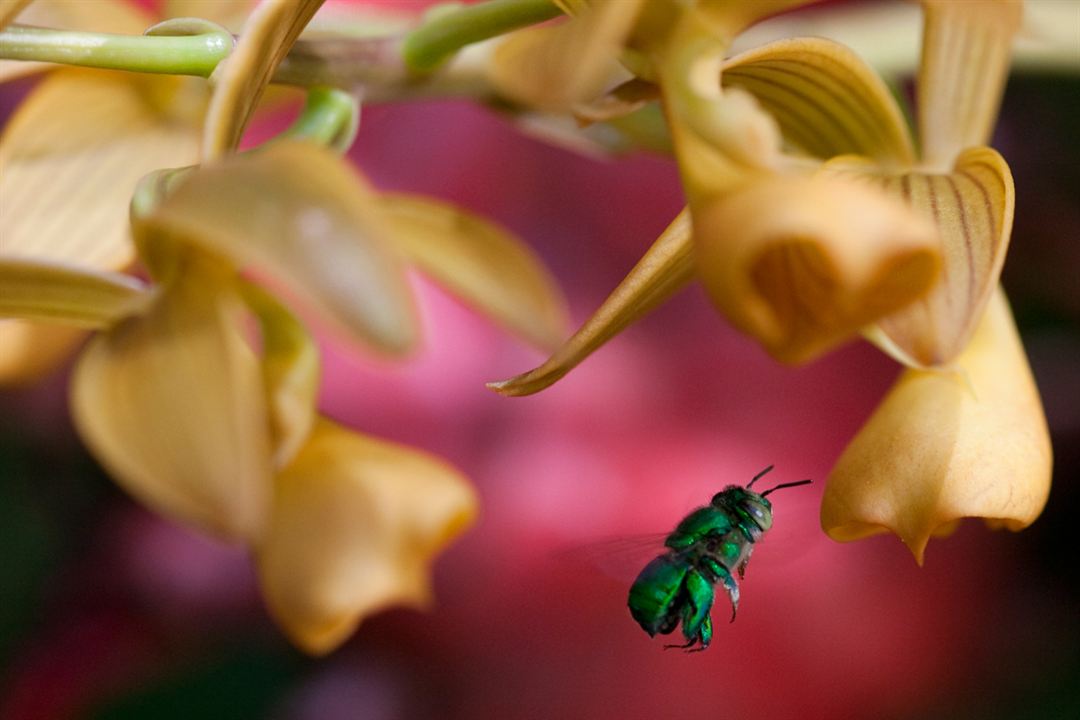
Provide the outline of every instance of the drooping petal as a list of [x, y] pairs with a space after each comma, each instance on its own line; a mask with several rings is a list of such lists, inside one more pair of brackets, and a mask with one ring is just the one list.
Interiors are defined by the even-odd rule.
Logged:
[[130, 318], [96, 337], [81, 356], [72, 380], [71, 405], [75, 425], [89, 448], [120, 485], [141, 501], [165, 515], [229, 539], [250, 541], [259, 536], [265, 523], [271, 491], [269, 424], [258, 361], [242, 336], [243, 304], [228, 284], [230, 272], [191, 254], [184, 269], [169, 283], [146, 315]]
[[918, 80], [918, 118], [923, 160], [931, 169], [949, 168], [960, 152], [970, 147], [988, 144], [996, 119], [1009, 67], [1013, 37], [1020, 26], [1022, 7], [1020, 0], [922, 0], [924, 19], [922, 56]]
[[1003, 291], [996, 292], [972, 341], [956, 361], [956, 373], [908, 369], [844, 452], [828, 479], [821, 511], [822, 528], [835, 540], [847, 541], [886, 531], [896, 533], [921, 563], [926, 544], [935, 531], [947, 530], [963, 517], [983, 517], [993, 525], [1020, 531], [1039, 516], [1049, 493], [1052, 460], [1049, 436], [1039, 396]]
[[537, 256], [522, 240], [492, 222], [445, 202], [422, 196], [386, 193], [380, 196], [378, 207], [386, 220], [395, 245], [417, 268], [484, 313], [499, 321], [514, 333], [546, 350], [554, 350], [566, 336], [568, 321], [566, 302], [556, 282]]
[[0, 317], [16, 318], [88, 328], [106, 327], [122, 317], [143, 310], [152, 296], [143, 283], [131, 276], [115, 273], [99, 272], [55, 262], [5, 258], [0, 257]]
[[[947, 364], [961, 352], [970, 338], [997, 283], [1003, 266], [1010, 238], [1014, 208], [1014, 185], [1008, 166], [998, 153], [988, 148], [972, 148], [961, 154], [953, 171], [948, 174], [929, 174], [915, 171], [903, 174], [878, 176], [877, 184], [890, 194], [903, 199], [937, 225], [943, 264], [942, 280], [928, 295], [908, 308], [880, 321], [879, 327], [900, 352], [898, 359], [912, 365], [931, 366]], [[842, 159], [830, 167], [841, 168]]]
[[430, 603], [429, 569], [435, 555], [470, 524], [476, 513], [476, 497], [464, 477], [449, 465], [418, 450], [351, 432], [324, 419], [317, 424], [309, 442], [277, 478], [273, 509], [265, 538], [256, 547], [259, 572], [269, 610], [293, 642], [311, 654], [324, 654], [343, 642], [366, 616], [391, 605], [400, 604], [423, 607]]
[[744, 189], [701, 209], [695, 218], [695, 242], [699, 275], [717, 306], [735, 326], [758, 340], [776, 359], [791, 363], [805, 362], [855, 335], [861, 327], [904, 306], [926, 293], [937, 277], [940, 261], [934, 227], [881, 193], [851, 181], [824, 177], [806, 178], [777, 177], [750, 184]]
[[490, 81], [504, 96], [533, 107], [549, 110], [564, 110], [579, 102], [594, 99], [618, 69], [618, 56], [637, 19], [644, 0], [595, 0], [574, 17], [558, 24], [527, 28], [510, 34], [496, 48], [488, 69]]
[[740, 87], [750, 92], [776, 120], [787, 140], [809, 154], [826, 159], [839, 155], [853, 154], [868, 156], [880, 163], [910, 165], [915, 158], [909, 132], [900, 109], [884, 82], [862, 59], [840, 44], [820, 38], [796, 38], [774, 42], [731, 58], [724, 63], [722, 79], [724, 86]]
[[353, 168], [331, 151], [307, 142], [279, 140], [255, 153], [229, 158], [186, 175], [164, 201], [147, 215], [135, 219], [135, 233], [164, 234], [229, 257], [237, 267], [255, 266], [268, 272], [292, 293], [363, 340], [389, 353], [403, 353], [412, 347], [418, 333], [402, 264], [388, 242], [390, 233], [377, 208], [379, 198]]
[[316, 419], [316, 405], [321, 372], [319, 352], [313, 339], [301, 322], [270, 293], [253, 283], [242, 281], [240, 287], [242, 295], [248, 307], [258, 319], [260, 328], [262, 373], [270, 415], [275, 467], [283, 467], [294, 457], [307, 439]]
[[612, 293], [575, 334], [541, 366], [508, 380], [488, 383], [488, 387], [503, 395], [518, 396], [536, 393], [553, 384], [619, 332], [660, 304], [693, 278], [693, 261], [689, 212], [684, 210], [673, 221]]
[[239, 40], [231, 55], [218, 66], [212, 78], [216, 83], [207, 114], [204, 130], [202, 152], [204, 160], [211, 160], [234, 150], [239, 143], [245, 128], [274, 71], [304, 28], [322, 4], [324, 0], [263, 0], [249, 16], [241, 31]]

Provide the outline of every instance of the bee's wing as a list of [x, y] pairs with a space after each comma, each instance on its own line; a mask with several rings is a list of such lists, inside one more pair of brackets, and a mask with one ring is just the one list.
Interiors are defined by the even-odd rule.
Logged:
[[661, 532], [644, 534], [603, 538], [580, 545], [565, 547], [555, 551], [552, 558], [557, 562], [563, 562], [587, 566], [617, 580], [629, 582], [633, 581], [648, 562], [667, 551], [663, 543], [669, 533]]

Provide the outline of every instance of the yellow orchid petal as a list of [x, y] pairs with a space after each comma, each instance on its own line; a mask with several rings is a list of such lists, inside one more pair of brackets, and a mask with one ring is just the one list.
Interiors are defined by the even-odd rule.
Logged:
[[58, 367], [70, 355], [76, 344], [84, 338], [86, 331], [63, 325], [49, 325], [13, 320], [0, 320], [0, 386], [16, 386], [32, 383]]
[[15, 19], [21, 12], [32, 0], [0, 0], [0, 28], [4, 27]]
[[1020, 0], [922, 0], [924, 12], [923, 48], [917, 88], [918, 122], [924, 160], [930, 168], [948, 168], [963, 149], [989, 144], [1008, 72], [1013, 37], [1020, 26], [1022, 7]]
[[354, 433], [324, 420], [317, 424], [309, 442], [277, 478], [273, 509], [266, 535], [256, 548], [259, 572], [269, 610], [295, 644], [312, 654], [324, 654], [342, 643], [366, 616], [396, 603], [423, 607], [430, 603], [429, 568], [434, 556], [471, 523], [476, 513], [476, 496], [464, 477], [447, 464], [418, 450]]
[[80, 31], [126, 34], [139, 34], [152, 23], [151, 15], [135, 3], [125, 0], [94, 0], [93, 4], [82, 0], [30, 0], [29, 4], [22, 0], [0, 0], [0, 8], [21, 5], [26, 8], [21, 14], [17, 13], [20, 24]]
[[0, 142], [0, 195], [3, 199], [3, 210], [0, 214], [0, 257], [26, 257], [75, 263], [97, 269], [121, 270], [133, 261], [134, 251], [128, 231], [128, 205], [138, 179], [157, 167], [191, 164], [197, 156], [197, 130], [165, 119], [148, 104], [142, 83], [153, 87], [159, 79], [134, 79], [129, 75], [97, 71], [65, 70], [52, 73], [25, 100], [6, 127]]
[[391, 353], [403, 353], [412, 347], [418, 334], [411, 297], [399, 258], [387, 242], [392, 237], [378, 210], [379, 197], [347, 162], [328, 149], [302, 141], [279, 140], [254, 153], [231, 157], [183, 176], [169, 196], [147, 215], [133, 219], [136, 235], [165, 236], [193, 243], [230, 258], [239, 267], [254, 265], [269, 272], [297, 297], [375, 347]]
[[445, 202], [422, 196], [387, 193], [380, 196], [378, 206], [391, 231], [395, 245], [411, 263], [455, 294], [526, 340], [544, 349], [553, 350], [565, 338], [569, 319], [565, 300], [556, 282], [537, 255], [522, 241], [507, 230], [485, 219]]
[[[988, 148], [973, 148], [961, 154], [952, 173], [939, 175], [912, 172], [901, 175], [882, 175], [877, 180], [887, 192], [903, 199], [935, 223], [939, 232], [943, 265], [942, 280], [929, 294], [908, 308], [880, 321], [880, 329], [902, 353], [897, 359], [910, 358], [917, 366], [945, 365], [958, 355], [968, 342], [998, 281], [1010, 239], [1014, 208], [1014, 186], [1008, 166], [998, 153]], [[839, 168], [845, 163], [840, 158], [832, 167]]]
[[490, 82], [504, 96], [530, 106], [548, 110], [565, 110], [577, 103], [593, 99], [604, 89], [604, 85], [618, 70], [618, 56], [636, 21], [644, 0], [596, 0], [576, 16], [558, 24], [527, 28], [510, 34], [496, 47], [488, 69]]
[[699, 275], [717, 306], [735, 326], [759, 340], [776, 359], [793, 364], [809, 360], [853, 336], [862, 326], [912, 302], [932, 287], [940, 266], [934, 227], [881, 193], [856, 182], [834, 178], [775, 178], [760, 180], [695, 212], [695, 242]]
[[240, 290], [248, 307], [258, 319], [260, 327], [263, 380], [268, 401], [274, 447], [274, 465], [279, 468], [291, 461], [307, 439], [316, 419], [316, 406], [321, 372], [319, 351], [312, 337], [300, 321], [271, 294], [253, 283], [241, 281]]
[[142, 282], [130, 276], [114, 273], [99, 272], [54, 262], [4, 258], [0, 256], [0, 316], [63, 324], [86, 328], [96, 328], [108, 326], [123, 316], [139, 312], [145, 307], [151, 296]]
[[161, 19], [187, 17], [204, 19], [218, 24], [231, 30], [236, 30], [243, 26], [243, 21], [250, 13], [254, 5], [254, 0], [165, 0], [161, 12]]
[[191, 254], [184, 269], [165, 288], [146, 316], [130, 318], [98, 336], [89, 345], [75, 368], [71, 392], [72, 415], [79, 433], [94, 454], [120, 485], [141, 501], [165, 515], [229, 539], [250, 541], [259, 536], [265, 523], [271, 492], [270, 444], [266, 410], [258, 361], [241, 334], [244, 306], [229, 285], [231, 273]]
[[1018, 531], [1033, 522], [1042, 510], [1049, 493], [1052, 460], [1049, 436], [1039, 396], [1003, 292], [997, 291], [970, 345], [956, 361], [956, 373], [907, 369], [873, 415], [844, 452], [828, 479], [821, 511], [822, 528], [835, 540], [847, 541], [886, 531], [896, 533], [921, 563], [928, 538], [937, 531], [949, 529], [962, 517], [982, 517], [992, 524]]
[[263, 0], [250, 15], [242, 28], [238, 42], [230, 56], [219, 65], [212, 76], [216, 84], [207, 114], [204, 130], [202, 152], [204, 160], [211, 160], [234, 150], [238, 146], [244, 130], [275, 70], [304, 28], [322, 4], [323, 0]]
[[488, 383], [488, 387], [503, 395], [518, 396], [536, 393], [553, 384], [619, 332], [660, 304], [693, 278], [693, 265], [690, 216], [685, 209], [672, 222], [612, 293], [576, 333], [544, 363], [535, 369], [507, 380]]
[[750, 92], [777, 121], [785, 138], [807, 153], [823, 158], [846, 154], [866, 155], [882, 163], [910, 165], [914, 159], [914, 152], [903, 114], [883, 81], [860, 57], [840, 44], [820, 38], [797, 38], [774, 42], [738, 55], [724, 62], [722, 78], [724, 86], [740, 87]]

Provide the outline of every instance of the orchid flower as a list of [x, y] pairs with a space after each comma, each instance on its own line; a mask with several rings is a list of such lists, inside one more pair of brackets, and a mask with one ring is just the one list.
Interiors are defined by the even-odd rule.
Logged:
[[311, 653], [327, 653], [346, 639], [365, 616], [395, 602], [423, 606], [430, 596], [427, 569], [435, 555], [475, 516], [476, 496], [461, 473], [424, 453], [342, 428], [318, 416], [319, 357], [314, 340], [295, 314], [273, 293], [239, 274], [251, 266], [293, 300], [376, 350], [397, 356], [413, 349], [419, 333], [404, 272], [412, 264], [528, 340], [549, 348], [564, 331], [565, 303], [547, 272], [522, 242], [500, 227], [440, 201], [377, 191], [333, 149], [347, 148], [355, 131], [356, 104], [339, 91], [312, 90], [318, 100], [288, 135], [246, 154], [234, 152], [275, 67], [322, 1], [266, 0], [247, 19], [235, 48], [217, 71], [203, 130], [201, 165], [151, 173], [138, 184], [131, 205], [132, 249], [153, 282], [77, 263], [93, 246], [83, 248], [64, 263], [32, 253], [0, 258], [0, 316], [100, 330], [76, 362], [70, 401], [79, 434], [117, 482], [140, 501], [169, 517], [253, 549], [270, 612], [297, 644]]
[[[649, 81], [663, 102], [689, 205], [584, 326], [539, 368], [490, 386], [507, 396], [537, 392], [560, 378], [607, 340], [697, 275], [727, 319], [785, 362], [804, 362], [860, 332], [910, 368], [849, 448], [830, 477], [822, 508], [823, 528], [842, 541], [889, 529], [902, 537], [920, 562], [928, 537], [971, 515], [1018, 530], [1038, 516], [1049, 492], [1050, 447], [1041, 405], [1004, 299], [993, 300], [1010, 236], [1013, 210], [1012, 177], [1003, 158], [987, 146], [1008, 67], [1011, 39], [1020, 22], [1019, 2], [925, 2], [924, 48], [919, 77], [919, 145], [912, 138], [901, 111], [881, 79], [847, 47], [820, 38], [785, 39], [724, 59], [731, 38], [752, 20], [750, 9], [771, 13], [788, 3], [622, 4], [597, 1], [573, 6], [582, 24], [603, 22], [603, 14], [636, 13], [614, 37], [597, 77], [619, 77], [610, 65], [621, 49], [623, 64], [638, 76], [608, 94], [605, 105], [628, 112], [641, 105], [621, 101], [619, 90]], [[584, 93], [547, 101], [552, 104], [597, 105]], [[545, 85], [524, 76], [522, 97], [535, 97]], [[581, 80], [570, 87], [596, 87]]]

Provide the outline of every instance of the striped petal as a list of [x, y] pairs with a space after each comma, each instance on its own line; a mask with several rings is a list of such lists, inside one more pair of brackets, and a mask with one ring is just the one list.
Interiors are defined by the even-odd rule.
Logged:
[[619, 332], [660, 304], [693, 278], [693, 263], [689, 212], [680, 213], [615, 290], [575, 334], [542, 365], [528, 372], [507, 380], [488, 383], [488, 387], [505, 396], [518, 396], [536, 393], [553, 384]]
[[250, 541], [259, 536], [265, 524], [271, 490], [270, 445], [266, 410], [258, 361], [239, 331], [245, 318], [242, 302], [230, 288], [231, 272], [193, 254], [146, 315], [129, 319], [96, 337], [82, 354], [72, 379], [71, 406], [75, 425], [87, 446], [123, 488], [158, 512], [228, 539]]
[[240, 290], [248, 307], [258, 320], [260, 329], [262, 374], [270, 415], [275, 467], [283, 467], [293, 458], [307, 439], [316, 420], [316, 406], [321, 372], [319, 352], [314, 340], [301, 322], [270, 293], [253, 283], [241, 281]]
[[[0, 257], [29, 259], [75, 265], [99, 272], [126, 268], [135, 257], [128, 233], [128, 203], [139, 177], [155, 167], [192, 163], [197, 155], [197, 132], [193, 127], [164, 118], [151, 102], [156, 88], [171, 84], [172, 78], [139, 78], [97, 71], [63, 70], [52, 73], [33, 90], [9, 121], [0, 140], [0, 193], [4, 208], [0, 215]], [[58, 348], [72, 346], [80, 335], [70, 331], [37, 327], [18, 321], [4, 321], [2, 331], [5, 362], [0, 363], [0, 382], [22, 381], [48, 371], [65, 358]]]
[[934, 534], [951, 529], [961, 517], [982, 517], [992, 525], [1018, 531], [1033, 522], [1043, 509], [1049, 493], [1052, 460], [1049, 435], [1037, 389], [1003, 292], [997, 291], [971, 343], [957, 359], [955, 372], [906, 369], [895, 386], [844, 452], [828, 479], [821, 511], [822, 528], [835, 540], [848, 541], [887, 531], [897, 534], [921, 564], [928, 540]]
[[0, 258], [0, 317], [16, 318], [88, 328], [99, 328], [108, 326], [125, 316], [139, 312], [146, 307], [151, 295], [140, 281], [130, 276], [115, 273], [97, 272], [55, 262]]
[[364, 617], [392, 605], [428, 606], [431, 595], [429, 573], [433, 558], [472, 522], [476, 512], [476, 496], [463, 476], [447, 464], [418, 450], [354, 433], [324, 420], [317, 424], [309, 442], [277, 479], [273, 510], [265, 537], [256, 547], [259, 574], [270, 612], [297, 646], [313, 654], [323, 654], [337, 647], [352, 633]]
[[197, 130], [163, 117], [149, 102], [149, 93], [161, 82], [156, 78], [135, 80], [129, 75], [96, 71], [64, 70], [50, 74], [25, 100], [6, 127], [0, 142], [0, 196], [5, 204], [0, 216], [0, 257], [26, 257], [75, 263], [97, 269], [118, 270], [129, 265], [135, 256], [128, 229], [128, 205], [138, 179], [155, 168], [191, 164], [197, 156]]
[[465, 301], [502, 324], [517, 335], [543, 349], [552, 350], [566, 337], [568, 318], [565, 300], [557, 284], [535, 253], [522, 241], [508, 231], [476, 215], [444, 202], [422, 196], [389, 193], [380, 195], [378, 209], [386, 220], [395, 245], [411, 263]]
[[930, 290], [937, 276], [940, 262], [934, 228], [896, 201], [862, 184], [835, 178], [776, 178], [752, 183], [743, 190], [701, 208], [695, 215], [695, 242], [699, 275], [717, 306], [735, 326], [757, 339], [776, 359], [791, 363], [806, 362], [857, 334], [863, 326], [910, 303]]
[[270, 273], [295, 296], [359, 338], [384, 351], [402, 354], [414, 345], [418, 332], [402, 264], [389, 243], [390, 233], [378, 210], [379, 197], [348, 163], [329, 150], [307, 142], [280, 140], [254, 153], [229, 158], [186, 175], [166, 199], [145, 216], [134, 219], [135, 232], [139, 237], [180, 239], [229, 258], [236, 267], [255, 266]]
[[[1004, 262], [1010, 238], [1014, 207], [1014, 191], [1011, 173], [1002, 157], [989, 148], [974, 148], [962, 153], [950, 174], [929, 174], [915, 171], [898, 175], [879, 175], [875, 182], [889, 193], [904, 200], [935, 223], [939, 232], [943, 265], [941, 282], [927, 296], [908, 308], [880, 321], [878, 328], [888, 341], [882, 347], [906, 364], [917, 366], [937, 366], [947, 364], [961, 352], [969, 340], [998, 281]], [[847, 162], [840, 158], [832, 167], [839, 169]]]
[[751, 93], [776, 120], [786, 140], [806, 153], [822, 158], [848, 154], [865, 155], [881, 163], [910, 165], [915, 158], [909, 132], [900, 109], [883, 81], [860, 57], [840, 44], [820, 38], [798, 38], [778, 41], [735, 56], [724, 63], [722, 79], [725, 87], [739, 87]]
[[202, 153], [204, 160], [212, 160], [232, 151], [238, 146], [245, 128], [277, 67], [304, 28], [322, 4], [323, 0], [263, 0], [249, 16], [242, 29], [236, 46], [230, 56], [219, 65], [212, 78], [216, 84], [207, 114], [204, 130]]
[[923, 0], [924, 23], [922, 56], [918, 80], [918, 117], [923, 159], [929, 167], [941, 170], [951, 166], [962, 150], [988, 144], [996, 119], [1009, 67], [1013, 38], [1020, 26], [1022, 7], [1020, 0]]

